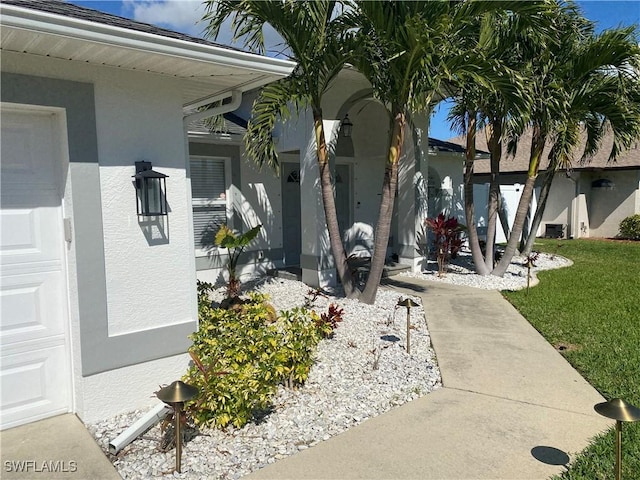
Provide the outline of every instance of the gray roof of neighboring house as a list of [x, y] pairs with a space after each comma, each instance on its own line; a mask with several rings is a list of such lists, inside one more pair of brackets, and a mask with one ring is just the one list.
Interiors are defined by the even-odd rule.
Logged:
[[[607, 162], [613, 142], [613, 134], [609, 131], [602, 141], [601, 147], [595, 155], [584, 163], [580, 163], [579, 153], [576, 153], [573, 168], [577, 170], [624, 169], [640, 168], [640, 138], [635, 144], [633, 148], [619, 154], [615, 163]], [[500, 173], [520, 173], [527, 172], [529, 161], [532, 136], [531, 130], [527, 130], [520, 139], [515, 157], [507, 154], [507, 146], [503, 143], [503, 154], [500, 166]], [[474, 174], [485, 174], [490, 173], [490, 159], [477, 159], [474, 163]], [[488, 150], [486, 137], [483, 130], [476, 135], [476, 145], [478, 149]], [[548, 165], [548, 156], [551, 146], [547, 145], [544, 151], [539, 171], [547, 170]], [[462, 146], [466, 144], [465, 136], [459, 136], [448, 140], [450, 142]]]
[[127, 29], [205, 45], [209, 45], [239, 51], [243, 51], [236, 48], [206, 40], [198, 37], [192, 36], [144, 23], [92, 9], [83, 7], [60, 0], [2, 0], [2, 3], [65, 16], [98, 23]]

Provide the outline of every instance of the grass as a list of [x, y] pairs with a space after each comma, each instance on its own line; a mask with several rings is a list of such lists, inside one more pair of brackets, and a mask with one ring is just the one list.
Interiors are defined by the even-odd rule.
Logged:
[[[574, 240], [568, 241], [544, 240], [536, 245], [536, 250], [559, 254], [574, 261], [573, 267], [539, 273], [540, 284], [530, 290], [528, 296], [525, 291], [505, 292], [505, 296], [552, 345], [563, 344], [568, 347], [563, 353], [567, 359], [606, 399], [620, 398], [640, 408], [640, 242], [622, 242], [587, 240]], [[615, 451], [614, 429], [605, 434], [595, 438], [591, 445], [580, 454], [567, 471], [556, 479], [614, 479]], [[623, 445], [622, 478], [640, 478], [640, 422], [623, 424]]]

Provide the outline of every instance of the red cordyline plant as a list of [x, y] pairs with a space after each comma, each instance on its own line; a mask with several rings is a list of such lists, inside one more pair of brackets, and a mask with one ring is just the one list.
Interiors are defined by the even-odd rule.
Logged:
[[463, 224], [459, 223], [455, 217], [446, 218], [444, 214], [440, 213], [436, 218], [427, 218], [424, 223], [434, 234], [434, 243], [437, 259], [439, 276], [442, 276], [445, 272], [448, 262], [450, 258], [456, 258], [459, 251], [463, 243], [463, 233], [466, 228]]

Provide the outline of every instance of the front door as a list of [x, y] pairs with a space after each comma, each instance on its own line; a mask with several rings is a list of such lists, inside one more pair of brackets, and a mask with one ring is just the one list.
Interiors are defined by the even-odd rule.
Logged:
[[0, 428], [4, 429], [70, 411], [72, 407], [70, 353], [69, 346], [66, 271], [61, 195], [60, 134], [56, 127], [56, 118], [52, 113], [14, 110], [7, 108], [2, 109], [0, 237], [0, 296], [1, 304], [0, 327], [0, 347], [1, 413]]
[[282, 211], [283, 233], [284, 264], [287, 266], [295, 266], [300, 265], [301, 245], [301, 210], [300, 179], [300, 169], [298, 163], [282, 163]]
[[352, 223], [351, 218], [350, 175], [350, 165], [337, 164], [335, 168], [336, 169], [335, 178], [335, 199], [336, 209], [341, 236], [344, 240], [344, 232], [351, 227]]

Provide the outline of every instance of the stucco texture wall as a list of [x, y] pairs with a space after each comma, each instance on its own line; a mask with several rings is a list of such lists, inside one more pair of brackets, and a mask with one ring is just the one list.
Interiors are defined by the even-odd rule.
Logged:
[[605, 177], [614, 182], [616, 188], [610, 189], [592, 188], [588, 205], [590, 222], [590, 237], [615, 237], [619, 232], [619, 224], [625, 217], [638, 213], [636, 206], [640, 180], [640, 170], [632, 170], [630, 171], [607, 171], [606, 175], [597, 173], [592, 175], [592, 180]]

